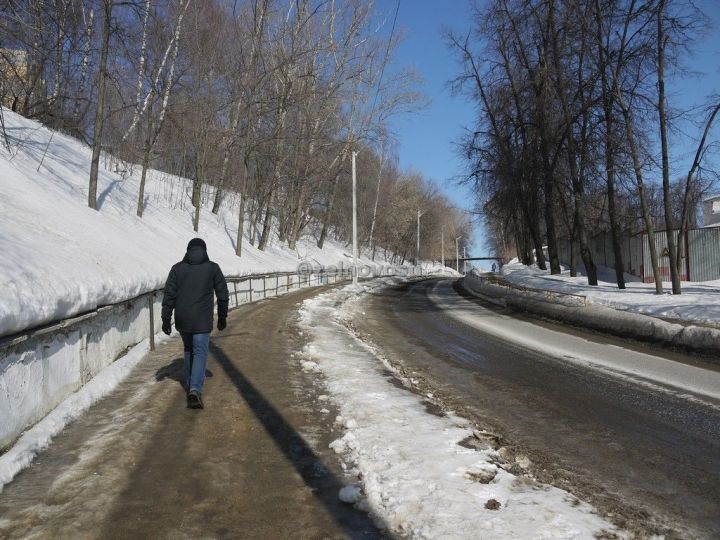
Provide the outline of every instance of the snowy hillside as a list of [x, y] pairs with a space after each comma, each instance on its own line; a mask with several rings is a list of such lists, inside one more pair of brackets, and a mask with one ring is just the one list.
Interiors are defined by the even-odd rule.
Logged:
[[0, 251], [4, 255], [0, 270], [0, 336], [91, 309], [99, 305], [120, 301], [162, 286], [171, 265], [183, 257], [188, 240], [198, 235], [206, 240], [210, 258], [218, 262], [226, 275], [295, 270], [302, 260], [328, 265], [349, 264], [350, 251], [328, 241], [324, 250], [316, 248], [314, 237], [305, 237], [293, 252], [271, 240], [266, 252], [258, 251], [245, 237], [242, 258], [235, 255], [235, 242], [238, 219], [231, 200], [216, 217], [204, 206], [201, 216], [199, 234], [193, 232], [189, 181], [156, 171], [150, 171], [146, 186], [146, 208], [142, 220], [135, 215], [140, 169], [136, 167], [133, 175], [116, 173], [104, 169], [102, 159], [98, 185], [98, 211], [88, 208], [86, 203], [91, 152], [81, 141], [48, 130], [37, 123], [6, 111], [5, 119], [12, 150], [0, 146]]

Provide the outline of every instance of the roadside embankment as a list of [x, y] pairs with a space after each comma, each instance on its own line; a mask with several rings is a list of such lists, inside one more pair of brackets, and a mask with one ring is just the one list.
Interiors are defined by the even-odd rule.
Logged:
[[469, 293], [493, 304], [514, 309], [557, 321], [619, 336], [707, 354], [720, 354], [720, 329], [694, 324], [680, 324], [663, 320], [656, 317], [616, 309], [590, 303], [586, 296], [519, 286], [496, 276], [487, 276], [471, 273], [463, 278], [460, 283], [462, 288]]

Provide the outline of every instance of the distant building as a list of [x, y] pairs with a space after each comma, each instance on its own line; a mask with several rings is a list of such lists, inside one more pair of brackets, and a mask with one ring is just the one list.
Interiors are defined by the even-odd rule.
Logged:
[[703, 227], [714, 226], [720, 226], [720, 194], [707, 198], [703, 202]]

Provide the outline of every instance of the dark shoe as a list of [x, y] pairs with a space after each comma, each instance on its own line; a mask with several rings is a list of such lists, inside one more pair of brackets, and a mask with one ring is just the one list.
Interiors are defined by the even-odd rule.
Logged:
[[193, 390], [188, 393], [187, 402], [188, 400], [188, 408], [195, 409], [202, 409], [204, 408], [200, 392]]

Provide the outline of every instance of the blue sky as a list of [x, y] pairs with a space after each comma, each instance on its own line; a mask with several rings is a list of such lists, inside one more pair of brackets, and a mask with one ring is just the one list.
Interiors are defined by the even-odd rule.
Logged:
[[[430, 98], [431, 102], [428, 108], [416, 114], [395, 118], [390, 125], [398, 140], [400, 165], [404, 168], [411, 168], [418, 171], [438, 185], [455, 206], [469, 210], [472, 208], [472, 195], [468, 189], [456, 185], [453, 179], [463, 172], [464, 163], [456, 154], [454, 142], [462, 135], [464, 127], [472, 124], [474, 112], [472, 104], [459, 97], [453, 98], [447, 84], [458, 74], [459, 65], [443, 41], [441, 31], [445, 27], [460, 31], [467, 28], [467, 21], [470, 10], [468, 1], [462, 0], [440, 1], [426, 0], [401, 0], [396, 30], [405, 38], [395, 54], [395, 64], [412, 67], [425, 80], [421, 91]], [[391, 24], [396, 4], [395, 0], [379, 0], [377, 5], [380, 11], [388, 14], [388, 29]], [[479, 255], [483, 248], [482, 227], [476, 226], [474, 254]]]
[[[401, 167], [417, 170], [432, 181], [460, 208], [472, 209], [473, 197], [469, 190], [454, 183], [453, 179], [463, 172], [464, 163], [457, 153], [454, 143], [473, 122], [474, 107], [461, 96], [452, 97], [447, 83], [458, 74], [459, 66], [442, 38], [442, 28], [448, 28], [461, 32], [469, 28], [470, 20], [469, 0], [401, 0], [396, 30], [405, 38], [394, 57], [396, 65], [411, 66], [426, 80], [421, 91], [431, 99], [430, 107], [417, 114], [395, 118], [390, 124], [399, 144], [398, 152]], [[702, 104], [710, 93], [720, 93], [720, 0], [698, 0], [698, 4], [710, 18], [711, 29], [707, 35], [700, 37], [693, 48], [693, 55], [687, 59], [687, 66], [698, 73], [691, 73], [668, 82], [671, 105], [684, 109]], [[671, 143], [674, 176], [687, 172], [694, 153], [693, 137], [697, 137], [698, 127], [685, 123], [679, 127], [689, 136], [674, 133]], [[389, 34], [397, 0], [377, 0], [378, 12], [387, 16], [386, 30]], [[475, 226], [475, 242], [472, 252], [477, 256], [486, 252], [482, 224]], [[715, 128], [716, 138], [720, 138], [720, 129]]]

